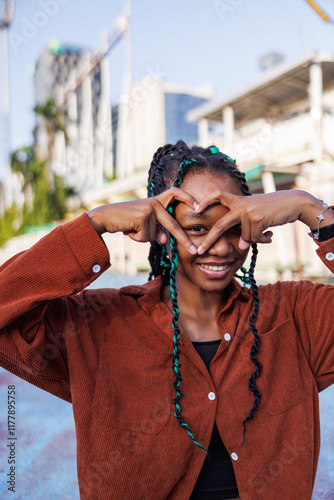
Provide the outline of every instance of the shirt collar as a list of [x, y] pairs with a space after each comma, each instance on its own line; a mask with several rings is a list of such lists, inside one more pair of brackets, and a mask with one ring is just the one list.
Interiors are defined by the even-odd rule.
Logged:
[[[162, 277], [160, 276], [143, 285], [132, 285], [124, 287], [118, 291], [122, 294], [129, 295], [138, 297], [138, 303], [143, 310], [147, 310], [153, 307], [161, 301], [161, 289], [163, 285]], [[221, 314], [229, 309], [234, 301], [239, 297], [239, 299], [245, 301], [249, 300], [250, 291], [249, 288], [242, 287], [235, 278], [233, 278], [228, 288], [228, 299], [226, 304], [220, 313]]]

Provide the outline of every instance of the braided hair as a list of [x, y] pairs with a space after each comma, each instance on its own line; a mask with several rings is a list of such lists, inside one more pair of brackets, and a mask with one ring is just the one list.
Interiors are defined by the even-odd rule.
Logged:
[[[244, 173], [237, 168], [235, 160], [220, 152], [218, 148], [214, 146], [203, 148], [196, 146], [189, 148], [183, 141], [179, 141], [174, 145], [168, 144], [158, 149], [154, 155], [149, 169], [148, 186], [148, 197], [157, 195], [173, 186], [179, 187], [189, 171], [193, 174], [205, 171], [227, 175], [235, 181], [245, 196], [251, 195]], [[173, 401], [175, 408], [175, 415], [181, 427], [185, 429], [190, 437], [197, 446], [207, 453], [205, 449], [195, 438], [188, 424], [184, 422], [181, 413], [180, 400], [182, 396], [180, 388], [182, 377], [179, 360], [180, 355], [179, 346], [180, 330], [178, 325], [179, 313], [177, 298], [176, 275], [178, 263], [177, 244], [175, 237], [170, 234], [170, 242], [171, 258], [167, 255], [166, 245], [162, 246], [155, 242], [151, 243], [149, 258], [151, 269], [149, 280], [162, 275], [165, 284], [169, 284], [173, 314], [172, 324], [174, 333], [173, 340], [173, 369], [175, 377], [174, 386], [176, 396]], [[253, 301], [253, 311], [249, 318], [249, 324], [254, 337], [254, 342], [251, 348], [250, 358], [256, 367], [248, 382], [248, 387], [254, 396], [254, 402], [249, 414], [243, 421], [243, 440], [240, 448], [245, 442], [246, 423], [253, 419], [260, 402], [261, 394], [255, 383], [256, 378], [260, 375], [262, 367], [257, 358], [260, 340], [255, 323], [259, 310], [258, 288], [254, 277], [254, 273], [258, 251], [256, 244], [252, 244], [252, 253], [250, 267], [248, 273], [242, 267], [243, 276], [235, 275], [251, 286]], [[175, 208], [176, 204], [174, 201], [168, 208], [169, 213], [175, 217]]]

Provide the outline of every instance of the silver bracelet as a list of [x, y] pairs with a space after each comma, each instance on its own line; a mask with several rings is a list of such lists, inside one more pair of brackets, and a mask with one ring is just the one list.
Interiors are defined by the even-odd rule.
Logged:
[[322, 220], [324, 220], [323, 214], [326, 210], [330, 208], [330, 206], [321, 199], [319, 197], [318, 200], [322, 202], [323, 206], [323, 210], [319, 216], [317, 216], [318, 221], [318, 225], [317, 229], [313, 234], [313, 238], [317, 240], [319, 239], [320, 224]]

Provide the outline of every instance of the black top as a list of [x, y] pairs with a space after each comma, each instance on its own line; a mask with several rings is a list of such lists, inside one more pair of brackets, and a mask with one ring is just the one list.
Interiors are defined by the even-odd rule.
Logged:
[[[238, 496], [238, 491], [231, 459], [223, 443], [215, 423], [208, 451], [211, 458], [206, 457], [199, 476], [191, 496], [189, 500], [217, 500], [230, 499]], [[208, 369], [211, 361], [216, 353], [221, 340], [203, 342], [193, 342], [194, 347], [201, 357]]]

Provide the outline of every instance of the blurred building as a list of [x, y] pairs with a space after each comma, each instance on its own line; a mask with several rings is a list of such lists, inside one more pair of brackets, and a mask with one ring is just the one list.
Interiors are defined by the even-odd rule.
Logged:
[[[273, 65], [273, 57], [262, 59], [262, 63], [270, 62], [268, 70], [264, 72], [260, 79], [231, 96], [204, 104], [188, 113], [188, 119], [193, 123], [198, 123], [200, 131], [200, 145], [207, 146], [214, 143], [223, 151], [237, 160], [238, 165], [245, 173], [253, 193], [270, 192], [280, 189], [299, 188], [310, 192], [334, 205], [334, 57], [330, 54], [313, 52], [288, 63], [282, 62], [276, 57], [278, 64]], [[266, 280], [271, 273], [274, 280], [278, 273], [295, 271], [312, 276], [326, 275], [324, 267], [314, 256], [314, 243], [308, 235], [303, 224], [298, 223], [274, 229], [274, 240], [277, 251], [276, 257], [271, 246], [262, 245], [260, 263], [267, 271]], [[316, 219], [313, 228], [317, 227]]]
[[[52, 172], [63, 177], [67, 186], [72, 186], [78, 193], [82, 190], [100, 186], [113, 174], [112, 149], [111, 109], [109, 93], [109, 71], [108, 60], [105, 56], [98, 64], [94, 64], [96, 55], [90, 51], [80, 48], [62, 44], [57, 41], [51, 41], [43, 51], [36, 64], [34, 77], [35, 99], [35, 104], [43, 106], [49, 97], [53, 96], [57, 105], [67, 116], [66, 123], [66, 136], [59, 130], [55, 133], [52, 157]], [[49, 153], [50, 141], [45, 124], [45, 120], [37, 114], [35, 135], [37, 145], [44, 156], [48, 157]]]
[[197, 124], [189, 123], [185, 116], [193, 108], [209, 101], [214, 97], [213, 89], [210, 85], [194, 88], [178, 85], [168, 84], [156, 75], [152, 74], [132, 89], [130, 99], [130, 107], [128, 129], [129, 148], [124, 164], [117, 164], [117, 176], [125, 176], [129, 170], [148, 169], [154, 153], [158, 147], [167, 143], [176, 143], [180, 138], [190, 145], [198, 143], [199, 133]]
[[[147, 185], [148, 171], [153, 155], [157, 148], [169, 142], [174, 143], [181, 139], [190, 144], [198, 143], [199, 135], [198, 125], [189, 123], [186, 118], [188, 111], [194, 107], [209, 101], [213, 96], [213, 88], [209, 86], [198, 88], [191, 88], [178, 85], [167, 84], [159, 77], [153, 73], [147, 75], [140, 84], [133, 87], [126, 101], [121, 101], [117, 107], [113, 107], [113, 134], [115, 157], [115, 179], [111, 182], [99, 187], [82, 191], [79, 195], [79, 206], [90, 209], [100, 204], [143, 198], [147, 196]], [[109, 235], [105, 236], [109, 248], [114, 268], [122, 272], [134, 272], [141, 270], [148, 269], [148, 245], [138, 245], [123, 234]], [[122, 127], [121, 118], [125, 113], [127, 117], [127, 122]], [[127, 113], [124, 112], [123, 106], [127, 106]]]

